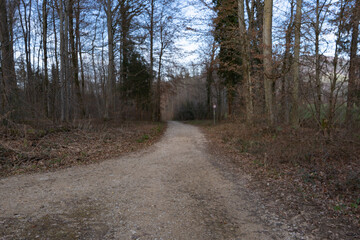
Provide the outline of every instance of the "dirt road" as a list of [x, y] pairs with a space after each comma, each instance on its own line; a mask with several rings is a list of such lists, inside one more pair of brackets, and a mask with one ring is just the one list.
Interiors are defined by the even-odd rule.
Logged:
[[170, 122], [167, 130], [160, 142], [145, 150], [124, 157], [86, 166], [73, 167], [55, 172], [16, 176], [0, 180], [0, 239], [198, 239], [294, 239], [299, 237], [284, 223], [273, 221], [272, 225], [263, 221], [262, 211], [257, 199], [257, 195], [246, 188], [247, 183], [246, 176], [231, 177], [223, 169], [216, 166], [214, 157], [207, 153], [206, 140], [201, 132], [196, 127], [175, 122]]

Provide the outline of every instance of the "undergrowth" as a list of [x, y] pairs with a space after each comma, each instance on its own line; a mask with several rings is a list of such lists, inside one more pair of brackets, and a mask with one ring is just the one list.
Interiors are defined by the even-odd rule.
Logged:
[[279, 179], [290, 186], [298, 186], [292, 189], [301, 193], [308, 200], [312, 200], [321, 204], [336, 214], [348, 215], [354, 221], [360, 224], [360, 146], [359, 131], [350, 131], [343, 129], [333, 129], [330, 135], [325, 134], [321, 131], [309, 128], [274, 127], [256, 126], [249, 126], [241, 123], [231, 122], [227, 122], [214, 126], [200, 124], [213, 142], [230, 153], [241, 157], [237, 158], [236, 164], [252, 175], [262, 180], [271, 179]]

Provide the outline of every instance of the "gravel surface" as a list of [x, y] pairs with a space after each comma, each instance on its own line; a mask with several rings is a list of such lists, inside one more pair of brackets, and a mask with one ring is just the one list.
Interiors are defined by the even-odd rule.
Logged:
[[267, 216], [265, 208], [258, 203], [259, 196], [247, 187], [249, 177], [244, 174], [231, 177], [225, 169], [214, 164], [218, 159], [208, 153], [205, 136], [196, 127], [175, 122], [169, 122], [165, 135], [158, 143], [142, 151], [123, 157], [85, 166], [78, 166], [54, 172], [15, 176], [0, 180], [0, 239], [175, 239], [308, 239], [312, 237], [301, 234], [276, 216]]

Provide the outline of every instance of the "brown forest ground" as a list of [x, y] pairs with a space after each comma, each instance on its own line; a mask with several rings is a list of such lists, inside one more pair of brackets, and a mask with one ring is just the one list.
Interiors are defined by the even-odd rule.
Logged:
[[39, 121], [26, 124], [13, 124], [10, 126], [0, 127], [0, 177], [28, 172], [49, 171], [75, 165], [92, 163], [120, 156], [120, 155], [138, 150], [152, 144], [158, 140], [164, 132], [166, 127], [166, 123], [142, 122], [126, 122], [91, 120], [77, 121], [71, 125], [56, 126]]
[[250, 127], [244, 124], [233, 122], [224, 122], [215, 126], [209, 121], [191, 122], [201, 127], [209, 140], [210, 150], [217, 154], [225, 154], [232, 167], [240, 169], [251, 175], [253, 180], [253, 186], [264, 190], [264, 198], [276, 199], [276, 205], [286, 207], [282, 210], [277, 209], [278, 213], [288, 218], [302, 216], [302, 221], [311, 223], [316, 229], [322, 229], [319, 231], [334, 232], [341, 231], [349, 236], [350, 240], [359, 235], [360, 217], [360, 131], [346, 132], [342, 130], [333, 130], [331, 137], [313, 129], [305, 128], [296, 129], [283, 127], [272, 128], [257, 126]]

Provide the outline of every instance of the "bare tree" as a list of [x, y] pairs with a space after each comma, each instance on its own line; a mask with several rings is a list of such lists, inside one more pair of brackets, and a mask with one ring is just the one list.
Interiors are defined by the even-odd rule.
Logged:
[[294, 52], [294, 58], [292, 68], [293, 73], [292, 78], [292, 98], [291, 113], [290, 117], [291, 123], [294, 127], [298, 127], [299, 125], [299, 73], [300, 51], [300, 44], [301, 26], [302, 4], [302, 0], [297, 0], [296, 3], [295, 27], [295, 31]]
[[69, 0], [69, 30], [69, 37], [71, 50], [72, 62], [72, 68], [73, 80], [75, 87], [75, 93], [78, 103], [80, 111], [80, 115], [81, 117], [85, 117], [86, 111], [85, 113], [85, 108], [83, 103], [83, 99], [81, 93], [79, 78], [78, 54], [78, 50], [75, 43], [74, 22], [73, 23], [74, 16], [73, 5], [74, 7], [74, 2], [73, 0]]
[[8, 26], [8, 22], [7, 17], [8, 17], [6, 0], [0, 0], [0, 32], [1, 54], [1, 67], [2, 91], [3, 89], [2, 96], [2, 111], [11, 111], [15, 107], [16, 87], [16, 80], [14, 59], [12, 45], [10, 38], [10, 34]]
[[355, 5], [352, 11], [351, 19], [352, 37], [351, 37], [350, 56], [349, 75], [348, 90], [347, 103], [346, 116], [346, 120], [349, 124], [352, 119], [352, 114], [353, 106], [355, 102], [356, 98], [356, 78], [357, 80], [356, 71], [357, 66], [358, 67], [359, 63], [357, 54], [358, 48], [359, 29], [360, 13], [360, 0], [355, 0]]
[[49, 117], [50, 107], [50, 103], [49, 96], [50, 98], [49, 91], [49, 87], [48, 66], [48, 61], [47, 42], [48, 22], [48, 17], [47, 0], [43, 0], [42, 7], [42, 27], [43, 27], [42, 31], [43, 37], [42, 35], [43, 47], [43, 52], [44, 72], [44, 79], [43, 83], [44, 95], [44, 103], [45, 115]]
[[270, 124], [273, 125], [274, 123], [274, 108], [273, 104], [272, 77], [272, 16], [273, 0], [264, 0], [264, 11], [263, 34], [263, 42], [264, 46], [263, 49], [263, 53], [264, 61], [263, 59], [264, 69], [264, 79], [265, 101], [267, 117]]
[[[249, 38], [248, 33], [246, 29], [246, 26], [244, 14], [245, 9], [244, 8], [244, 0], [238, 0], [238, 18], [240, 34], [240, 42], [242, 49], [242, 67], [244, 79], [245, 93], [246, 116], [247, 121], [251, 123], [253, 116], [253, 94], [252, 87], [253, 83], [252, 82], [250, 60], [250, 53]], [[255, 8], [254, 7], [254, 1], [252, 1], [251, 9]], [[252, 23], [252, 19], [248, 20]], [[253, 15], [248, 15], [252, 18]]]

